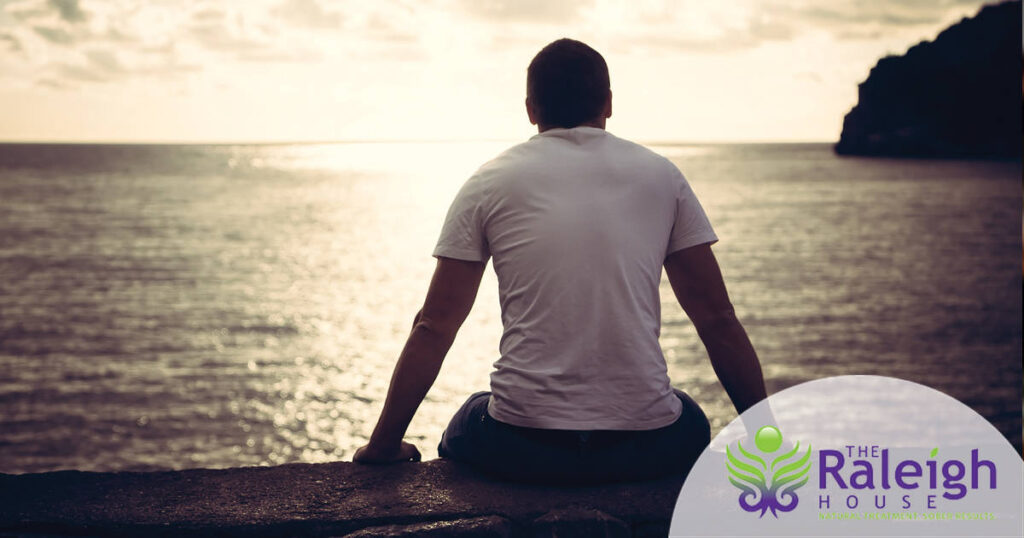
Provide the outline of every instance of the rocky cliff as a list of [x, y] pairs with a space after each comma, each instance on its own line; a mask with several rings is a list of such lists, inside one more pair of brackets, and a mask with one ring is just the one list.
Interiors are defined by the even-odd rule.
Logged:
[[834, 148], [838, 154], [932, 157], [1020, 158], [1022, 149], [1022, 97], [1021, 2], [1017, 0], [984, 7], [974, 18], [966, 18], [941, 32], [934, 41], [914, 45], [901, 57], [890, 56], [879, 60], [859, 89], [859, 102], [845, 117], [841, 138]]

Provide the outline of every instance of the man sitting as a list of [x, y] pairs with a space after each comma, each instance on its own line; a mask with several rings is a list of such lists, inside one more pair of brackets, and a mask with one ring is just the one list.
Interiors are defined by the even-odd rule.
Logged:
[[613, 136], [604, 129], [613, 107], [607, 65], [599, 53], [579, 41], [560, 39], [542, 49], [528, 67], [526, 111], [539, 133], [485, 164], [464, 184], [451, 206], [433, 255], [439, 259], [426, 299], [396, 366], [382, 414], [368, 444], [355, 453], [356, 462], [386, 463], [420, 458], [416, 447], [401, 440], [410, 421], [436, 376], [444, 357], [471, 308], [489, 257], [497, 276], [504, 329], [489, 391], [473, 394], [452, 419], [441, 439], [439, 454], [507, 479], [563, 483], [638, 480], [687, 471], [710, 440], [708, 421], [697, 403], [671, 386], [659, 341], [661, 273], [664, 266], [676, 297], [698, 331], [717, 374], [739, 413], [766, 397], [759, 360], [734, 312], [710, 245], [718, 240], [685, 177], [671, 162], [641, 146]]

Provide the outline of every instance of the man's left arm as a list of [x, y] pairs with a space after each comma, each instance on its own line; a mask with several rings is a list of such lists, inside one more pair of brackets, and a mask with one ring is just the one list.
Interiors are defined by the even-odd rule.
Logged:
[[420, 404], [435, 380], [443, 361], [459, 329], [471, 310], [487, 262], [475, 262], [439, 257], [423, 307], [415, 318], [412, 330], [397, 362], [381, 415], [367, 445], [356, 451], [352, 461], [364, 463], [389, 463], [419, 459], [420, 455], [415, 446], [402, 440], [408, 426]]

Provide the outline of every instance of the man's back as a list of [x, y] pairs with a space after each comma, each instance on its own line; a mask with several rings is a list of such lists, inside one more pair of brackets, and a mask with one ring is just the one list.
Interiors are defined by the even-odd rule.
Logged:
[[488, 258], [493, 256], [505, 326], [491, 391], [473, 393], [451, 419], [438, 447], [438, 454], [506, 479], [561, 483], [644, 479], [687, 471], [710, 440], [710, 426], [698, 403], [669, 383], [658, 339], [660, 320], [659, 283], [663, 264], [674, 293], [703, 340], [713, 367], [740, 413], [766, 396], [758, 358], [734, 312], [710, 244], [716, 240], [705, 215], [681, 173], [665, 159], [603, 131], [613, 109], [607, 64], [598, 52], [578, 41], [561, 38], [541, 49], [527, 68], [526, 113], [540, 133], [483, 166], [463, 187], [449, 211], [434, 254], [438, 261], [427, 295], [397, 363], [381, 415], [367, 445], [356, 452], [354, 461], [385, 463], [419, 458], [417, 448], [401, 439], [474, 302]]
[[704, 213], [676, 166], [643, 147], [618, 138], [597, 127], [546, 130], [484, 165], [463, 187], [452, 206], [434, 255], [481, 262], [491, 255], [498, 278], [504, 331], [500, 346], [501, 356], [491, 377], [492, 396], [488, 410], [494, 418], [516, 426], [574, 430], [642, 430], [662, 427], [678, 419], [681, 407], [672, 390], [658, 340], [660, 324], [659, 284], [665, 255], [676, 250], [716, 240]]

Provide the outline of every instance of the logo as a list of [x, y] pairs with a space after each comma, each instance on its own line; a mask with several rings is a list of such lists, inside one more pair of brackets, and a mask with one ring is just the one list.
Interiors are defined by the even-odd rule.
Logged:
[[751, 512], [760, 511], [759, 518], [769, 511], [778, 519], [778, 512], [789, 512], [797, 507], [799, 499], [795, 491], [808, 482], [811, 448], [808, 444], [806, 451], [801, 453], [799, 440], [792, 449], [772, 458], [771, 455], [779, 451], [783, 444], [783, 438], [779, 429], [768, 424], [758, 430], [754, 439], [754, 444], [762, 456], [757, 455], [745, 449], [739, 441], [735, 442], [738, 454], [733, 453], [731, 446], [726, 445], [726, 467], [729, 473], [729, 481], [741, 491], [737, 502], [746, 511]]
[[719, 432], [691, 468], [678, 497], [669, 531], [671, 538], [697, 538], [749, 536], [806, 537], [849, 536], [1024, 536], [1024, 461], [1002, 432], [971, 408], [945, 394], [922, 385], [889, 377], [856, 375], [817, 379], [782, 390], [748, 409]]

